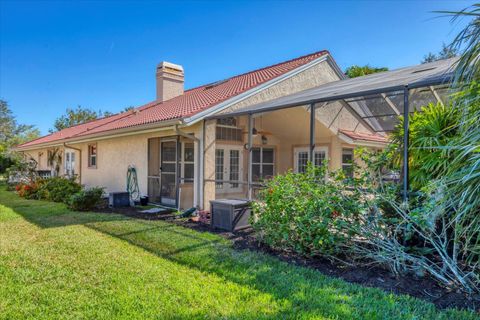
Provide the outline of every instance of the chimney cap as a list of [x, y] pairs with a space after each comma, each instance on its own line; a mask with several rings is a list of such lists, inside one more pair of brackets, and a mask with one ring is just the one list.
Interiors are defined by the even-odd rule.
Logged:
[[183, 66], [175, 64], [170, 62], [164, 61], [163, 61], [158, 64], [157, 69], [171, 69], [182, 72], [184, 71], [183, 68]]

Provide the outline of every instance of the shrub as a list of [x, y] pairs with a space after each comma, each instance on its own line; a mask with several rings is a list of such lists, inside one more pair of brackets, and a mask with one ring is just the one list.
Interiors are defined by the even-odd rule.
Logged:
[[102, 202], [102, 198], [104, 190], [104, 188], [100, 187], [93, 187], [95, 188], [86, 189], [72, 195], [68, 202], [68, 207], [73, 210], [82, 211], [86, 211], [94, 209], [99, 206]]
[[348, 183], [344, 183], [345, 176], [339, 173], [326, 177], [326, 167], [321, 168], [309, 166], [306, 173], [294, 173], [290, 171], [284, 175], [279, 175], [266, 183], [266, 187], [260, 193], [261, 201], [253, 203], [253, 216], [252, 225], [259, 233], [260, 239], [270, 246], [286, 250], [292, 250], [301, 254], [312, 255], [324, 254], [331, 255], [341, 253], [348, 249], [351, 239], [356, 233], [356, 228], [359, 215], [367, 208], [365, 198]]
[[39, 188], [38, 189], [38, 199], [44, 199], [56, 202], [67, 202], [73, 194], [77, 193], [81, 190], [81, 186], [74, 178], [56, 177], [51, 177], [53, 178], [44, 179]]

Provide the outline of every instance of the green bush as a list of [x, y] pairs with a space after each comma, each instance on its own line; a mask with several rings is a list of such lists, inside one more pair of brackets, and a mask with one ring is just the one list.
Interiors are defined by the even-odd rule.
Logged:
[[79, 192], [82, 188], [80, 184], [74, 178], [56, 177], [46, 179], [42, 180], [39, 187], [37, 191], [37, 199], [43, 199], [52, 201], [57, 202], [62, 202], [67, 203], [72, 195]]
[[73, 210], [80, 211], [86, 211], [94, 209], [98, 207], [102, 202], [102, 197], [104, 192], [104, 188], [100, 187], [93, 187], [95, 188], [86, 189], [79, 192], [71, 196], [68, 202], [68, 207]]
[[278, 175], [266, 183], [266, 187], [260, 192], [260, 201], [253, 203], [253, 212], [252, 225], [264, 242], [273, 247], [285, 250], [291, 250], [305, 255], [336, 254], [348, 250], [351, 239], [355, 234], [358, 223], [358, 217], [367, 207], [364, 197], [352, 187], [353, 180], [345, 184], [345, 176], [337, 173], [327, 177], [326, 167], [321, 168], [309, 166], [306, 173], [294, 173], [290, 171], [284, 175]]

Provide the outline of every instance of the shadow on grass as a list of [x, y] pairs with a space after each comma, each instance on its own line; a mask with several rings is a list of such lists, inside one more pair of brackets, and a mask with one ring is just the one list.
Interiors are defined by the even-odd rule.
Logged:
[[[248, 251], [238, 251], [233, 249], [230, 242], [216, 235], [195, 231], [162, 221], [146, 221], [113, 214], [71, 212], [63, 205], [46, 202], [22, 200], [10, 193], [8, 205], [5, 199], [5, 191], [0, 196], [0, 202], [7, 206], [30, 222], [42, 228], [62, 227], [74, 225], [80, 225], [122, 240], [156, 255], [192, 269], [214, 274], [228, 281], [257, 290], [270, 295], [284, 306], [280, 313], [267, 317], [276, 318], [287, 316], [292, 317], [309, 318], [314, 316], [331, 317], [342, 319], [352, 318], [359, 319], [397, 319], [417, 317], [437, 319], [440, 315], [433, 305], [405, 296], [394, 296], [377, 289], [363, 287], [325, 276], [314, 270], [289, 264], [264, 254]], [[235, 317], [253, 318], [246, 313]]]

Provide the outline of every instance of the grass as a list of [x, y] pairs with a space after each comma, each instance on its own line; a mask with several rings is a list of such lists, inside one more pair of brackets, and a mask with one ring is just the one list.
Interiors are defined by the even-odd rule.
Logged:
[[198, 232], [160, 221], [145, 221], [112, 214], [84, 213], [70, 212], [63, 204], [21, 199], [12, 193], [1, 190], [0, 195], [0, 319], [114, 319], [190, 319], [194, 318], [205, 319], [275, 319], [284, 318], [307, 319], [477, 319], [476, 314], [465, 311], [451, 310], [439, 311], [433, 305], [408, 296], [389, 294], [377, 289], [364, 287], [325, 276], [314, 270], [289, 264], [260, 253], [234, 250], [229, 242], [216, 235]]

